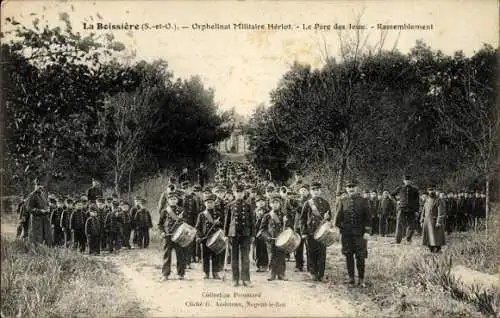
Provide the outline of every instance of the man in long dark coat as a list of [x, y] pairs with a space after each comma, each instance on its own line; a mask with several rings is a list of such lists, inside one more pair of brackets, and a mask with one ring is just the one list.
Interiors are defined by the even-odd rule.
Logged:
[[37, 243], [44, 243], [50, 246], [53, 242], [52, 230], [50, 223], [50, 214], [47, 193], [43, 187], [35, 179], [35, 188], [33, 192], [29, 194], [26, 204], [26, 211], [30, 214], [29, 235], [30, 241]]
[[446, 202], [437, 196], [435, 189], [437, 188], [433, 185], [427, 188], [429, 195], [424, 205], [423, 213], [420, 218], [420, 223], [423, 229], [422, 236], [422, 245], [428, 246], [431, 252], [436, 253], [441, 250], [441, 246], [445, 245], [445, 228], [444, 224], [446, 217]]

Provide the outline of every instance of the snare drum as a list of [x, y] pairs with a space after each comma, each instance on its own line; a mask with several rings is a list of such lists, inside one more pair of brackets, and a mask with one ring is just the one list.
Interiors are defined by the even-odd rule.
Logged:
[[294, 232], [291, 228], [287, 228], [279, 235], [276, 241], [276, 247], [281, 249], [288, 253], [293, 253], [299, 246], [301, 241], [301, 237], [298, 233]]
[[330, 222], [326, 222], [320, 226], [314, 234], [314, 239], [316, 240], [327, 247], [331, 245], [339, 240], [339, 236], [338, 231], [334, 228]]
[[182, 247], [185, 247], [189, 245], [195, 239], [196, 233], [196, 229], [186, 223], [182, 223], [174, 232], [172, 237], [172, 241], [178, 244]]
[[209, 249], [211, 249], [214, 253], [219, 254], [223, 252], [226, 247], [226, 245], [227, 239], [222, 230], [218, 229], [220, 230], [217, 231], [208, 238], [206, 244]]

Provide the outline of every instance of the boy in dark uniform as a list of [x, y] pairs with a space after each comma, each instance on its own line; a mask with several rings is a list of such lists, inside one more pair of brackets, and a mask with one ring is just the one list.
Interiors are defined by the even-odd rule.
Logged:
[[[269, 256], [265, 240], [259, 238], [255, 238], [254, 244], [254, 248], [255, 260], [257, 268], [257, 272], [263, 272], [268, 270], [269, 264]], [[256, 222], [256, 229], [260, 229], [263, 217], [270, 211], [267, 207], [267, 203], [265, 199], [262, 195], [258, 195], [255, 200], [256, 204], [255, 214]]]
[[215, 209], [215, 204], [216, 196], [213, 194], [205, 198], [205, 203], [206, 209], [198, 215], [195, 227], [197, 231], [197, 242], [201, 244], [203, 259], [203, 270], [205, 274], [204, 279], [209, 279], [210, 267], [210, 260], [212, 264], [212, 275], [214, 279], [220, 279], [218, 274], [222, 269], [222, 264], [224, 256], [224, 253], [217, 254], [207, 247], [207, 241], [210, 236], [218, 230], [223, 228], [223, 224], [224, 216], [222, 212]]
[[115, 200], [112, 204], [113, 206], [113, 210], [107, 213], [105, 218], [104, 227], [107, 239], [108, 244], [107, 245], [109, 254], [115, 251], [119, 251], [121, 247], [120, 236], [121, 222], [122, 220], [120, 215], [119, 206], [119, 202]]
[[311, 264], [311, 272], [314, 281], [321, 281], [324, 275], [326, 259], [326, 246], [319, 242], [314, 238], [314, 234], [324, 221], [330, 221], [331, 217], [331, 212], [330, 205], [326, 200], [321, 197], [321, 185], [318, 181], [311, 184], [311, 198], [304, 204], [301, 215], [301, 226], [302, 238], [306, 239], [308, 248], [310, 251], [307, 257], [310, 257]]
[[284, 225], [282, 206], [282, 200], [281, 195], [275, 194], [270, 197], [270, 204], [271, 210], [263, 218], [259, 230], [267, 231], [271, 236], [267, 244], [269, 253], [271, 257], [269, 266], [271, 271], [271, 275], [268, 279], [269, 282], [277, 278], [280, 280], [288, 280], [285, 278], [286, 264], [286, 253], [282, 250], [276, 247], [275, 240], [282, 232], [284, 229]]
[[104, 228], [104, 224], [107, 213], [108, 213], [106, 208], [105, 201], [103, 197], [97, 197], [96, 201], [97, 211], [97, 217], [99, 222], [100, 230], [100, 249], [104, 250], [106, 247], [107, 241]]
[[101, 243], [100, 239], [101, 233], [101, 226], [100, 222], [98, 218], [97, 206], [92, 205], [89, 209], [89, 216], [86, 221], [85, 226], [85, 233], [87, 238], [87, 242], [89, 249], [89, 255], [100, 255], [100, 247]]
[[54, 244], [56, 246], [63, 246], [64, 244], [64, 235], [61, 226], [61, 219], [64, 209], [64, 204], [63, 200], [59, 197], [56, 197], [56, 207], [52, 210], [50, 218], [51, 225], [53, 230]]
[[79, 248], [79, 251], [83, 253], [86, 248], [85, 223], [87, 218], [87, 214], [84, 208], [84, 202], [86, 199], [86, 197], [82, 197], [76, 204], [76, 209], [72, 212], [69, 223], [70, 225], [71, 234], [73, 242], [73, 248]]
[[70, 222], [71, 215], [73, 212], [73, 201], [71, 198], [67, 198], [65, 202], [66, 202], [61, 218], [60, 223], [64, 238], [64, 243], [65, 247], [69, 248], [71, 246], [72, 240], [72, 236]]
[[167, 280], [171, 272], [172, 251], [175, 250], [177, 261], [177, 274], [179, 280], [183, 280], [185, 273], [185, 260], [184, 249], [178, 244], [172, 241], [172, 237], [176, 229], [184, 222], [186, 222], [182, 207], [178, 207], [178, 195], [175, 191], [168, 194], [168, 202], [165, 208], [161, 213], [158, 225], [160, 231], [165, 240], [162, 271], [163, 275], [163, 280]]
[[136, 200], [136, 207], [137, 211], [135, 214], [134, 219], [136, 238], [137, 246], [140, 248], [148, 248], [149, 244], [149, 230], [153, 227], [151, 214], [143, 205], [145, 201], [143, 198], [138, 197]]
[[120, 214], [122, 219], [121, 226], [121, 242], [122, 247], [127, 247], [125, 248], [131, 249], [130, 241], [131, 233], [131, 223], [130, 210], [129, 212], [130, 207], [129, 203], [126, 201], [122, 200], [121, 204], [120, 205], [120, 209], [121, 213]]

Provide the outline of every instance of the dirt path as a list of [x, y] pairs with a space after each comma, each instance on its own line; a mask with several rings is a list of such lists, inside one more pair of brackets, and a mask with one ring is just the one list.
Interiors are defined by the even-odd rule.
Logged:
[[[212, 317], [265, 316], [318, 316], [341, 317], [357, 315], [357, 310], [340, 288], [337, 292], [328, 288], [328, 283], [313, 283], [306, 273], [293, 273], [293, 262], [287, 262], [287, 275], [290, 281], [267, 281], [268, 273], [256, 273], [253, 263], [251, 269], [252, 287], [233, 287], [231, 283], [231, 271], [226, 272], [226, 280], [204, 280], [201, 264], [193, 264], [192, 269], [187, 271], [185, 281], [178, 281], [173, 274], [172, 279], [166, 282], [160, 282], [161, 275], [162, 253], [159, 246], [153, 246], [148, 249], [142, 250], [122, 250], [119, 255], [105, 256], [103, 258], [117, 265], [128, 280], [131, 291], [140, 298], [148, 309], [151, 316], [208, 316]], [[222, 294], [227, 297], [208, 297], [207, 293]], [[245, 297], [236, 293], [247, 294], [251, 293], [255, 297]]]

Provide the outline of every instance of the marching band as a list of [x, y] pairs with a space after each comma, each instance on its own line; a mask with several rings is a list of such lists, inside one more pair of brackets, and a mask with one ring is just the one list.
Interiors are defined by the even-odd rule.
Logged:
[[[197, 184], [192, 184], [186, 168], [178, 178], [171, 178], [158, 202], [159, 221], [156, 226], [163, 240], [163, 279], [168, 280], [171, 274], [172, 255], [175, 251], [177, 279], [182, 280], [193, 262], [201, 262], [205, 279], [225, 279], [227, 265], [231, 265], [233, 285], [251, 286], [250, 259], [256, 264], [256, 272], [269, 272], [268, 280], [287, 280], [286, 263], [293, 254], [295, 271], [302, 272], [305, 266], [314, 281], [321, 281], [325, 278], [326, 251], [328, 246], [340, 241], [341, 253], [345, 256], [349, 285], [355, 285], [355, 267], [359, 286], [364, 286], [365, 260], [368, 256], [367, 242], [370, 236], [395, 234], [394, 244], [401, 244], [403, 237], [410, 243], [415, 230], [422, 235], [422, 244], [429, 247], [431, 252], [438, 253], [445, 242], [445, 233], [476, 228], [484, 214], [484, 196], [479, 192], [442, 193], [433, 184], [422, 193], [411, 183], [411, 176], [403, 177], [403, 185], [391, 192], [386, 190], [379, 195], [376, 191], [360, 193], [357, 180], [348, 180], [345, 191], [337, 194], [333, 209], [322, 195], [322, 183], [305, 184], [300, 177], [289, 187], [275, 185], [267, 175], [259, 175], [252, 165], [243, 162], [221, 161], [216, 164], [216, 171], [213, 184], [209, 182], [203, 164], [197, 172]], [[18, 205], [19, 223], [17, 236], [51, 246], [72, 247], [90, 255], [99, 255], [103, 249], [112, 254], [123, 248], [148, 248], [153, 225], [151, 212], [144, 206], [146, 200], [136, 196], [133, 206], [115, 196], [104, 198], [98, 181], [94, 179], [87, 193], [76, 198], [51, 194], [35, 180], [35, 189]]]

